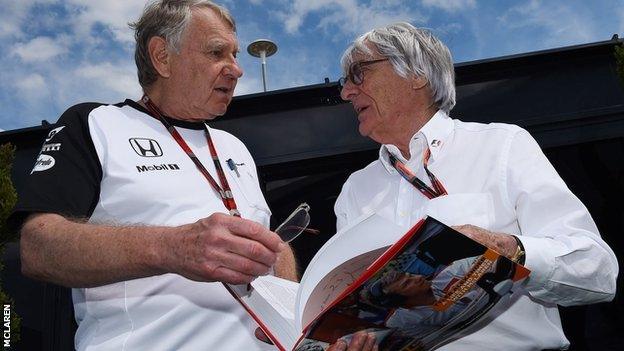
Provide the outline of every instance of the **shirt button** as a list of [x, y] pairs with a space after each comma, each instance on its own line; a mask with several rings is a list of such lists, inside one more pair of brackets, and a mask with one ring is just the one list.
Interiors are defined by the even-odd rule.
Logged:
[[399, 214], [401, 217], [405, 217], [405, 212], [404, 211], [400, 211]]

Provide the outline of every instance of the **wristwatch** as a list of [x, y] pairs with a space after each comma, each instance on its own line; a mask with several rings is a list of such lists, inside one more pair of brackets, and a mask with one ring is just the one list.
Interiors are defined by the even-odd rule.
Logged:
[[515, 262], [520, 264], [523, 265], [525, 261], [525, 252], [524, 247], [522, 243], [517, 236], [513, 235], [512, 236], [515, 240], [517, 244], [517, 247], [515, 252], [510, 259]]

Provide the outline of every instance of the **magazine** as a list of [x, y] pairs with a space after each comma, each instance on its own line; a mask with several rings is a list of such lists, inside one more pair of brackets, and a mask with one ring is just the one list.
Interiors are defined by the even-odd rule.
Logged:
[[407, 231], [376, 214], [370, 214], [335, 235], [314, 255], [299, 284], [272, 276], [259, 277], [248, 285], [225, 285], [228, 289], [258, 323], [260, 327], [280, 350], [315, 351], [324, 350], [340, 338], [348, 342], [354, 333], [362, 330], [375, 335], [379, 350], [432, 350], [446, 343], [479, 320], [503, 297], [508, 297], [529, 274], [529, 270], [430, 217], [425, 218]]

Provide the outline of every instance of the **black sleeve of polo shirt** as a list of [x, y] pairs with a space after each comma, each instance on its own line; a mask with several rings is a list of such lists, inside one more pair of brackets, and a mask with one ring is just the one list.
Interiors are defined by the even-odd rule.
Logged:
[[8, 221], [10, 228], [17, 231], [28, 214], [36, 212], [43, 213], [55, 213], [68, 218], [86, 218], [90, 216], [98, 202], [102, 175], [102, 169], [89, 131], [88, 118], [91, 111], [104, 104], [94, 103], [84, 103], [69, 108], [59, 119], [47, 136], [32, 170], [26, 176], [25, 187], [18, 189], [18, 201]]

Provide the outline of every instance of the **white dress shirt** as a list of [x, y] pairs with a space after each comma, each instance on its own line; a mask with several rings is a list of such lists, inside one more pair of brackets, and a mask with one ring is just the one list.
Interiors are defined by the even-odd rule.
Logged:
[[[485, 124], [464, 122], [450, 118], [440, 110], [412, 138], [409, 144], [411, 159], [405, 160], [395, 145], [384, 145], [380, 148], [379, 159], [351, 175], [344, 185], [335, 205], [338, 230], [365, 213], [374, 212], [408, 228], [427, 214], [448, 225], [472, 224], [492, 231], [518, 235], [526, 251], [525, 266], [532, 271], [522, 291], [518, 291], [507, 301], [503, 301], [492, 310], [491, 318], [483, 322], [480, 329], [445, 346], [440, 350], [533, 350], [566, 348], [569, 344], [562, 330], [557, 304], [565, 306], [609, 301], [614, 297], [618, 267], [614, 253], [600, 237], [596, 226], [585, 206], [567, 187], [529, 133], [518, 126], [497, 123]], [[445, 186], [448, 195], [429, 200], [399, 175], [389, 161], [388, 152], [402, 161], [422, 180], [431, 184], [423, 168], [423, 154], [428, 146], [431, 152], [428, 167]]]

